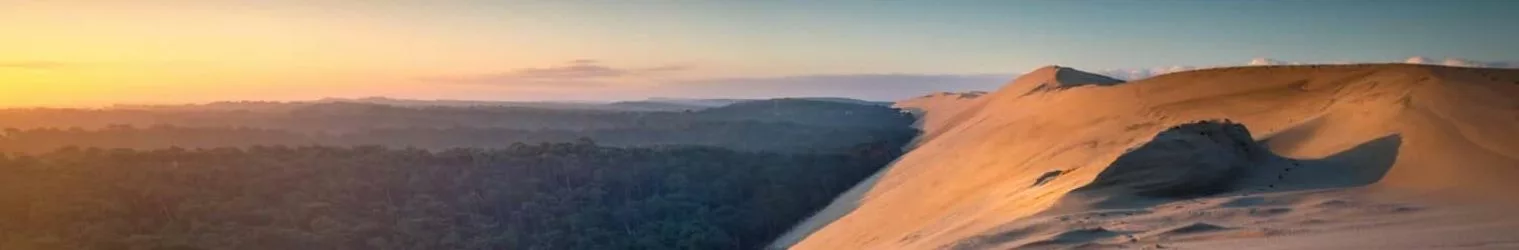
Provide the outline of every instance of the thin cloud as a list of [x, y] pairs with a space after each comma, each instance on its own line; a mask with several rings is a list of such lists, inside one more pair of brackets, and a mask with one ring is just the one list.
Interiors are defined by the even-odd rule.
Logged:
[[603, 65], [599, 62], [594, 60], [586, 60], [585, 59], [572, 61], [564, 65], [541, 68], [530, 68], [520, 69], [497, 75], [497, 77], [506, 78], [535, 79], [554, 79], [558, 80], [571, 79], [585, 79], [615, 77], [624, 76], [633, 72], [633, 70], [615, 68]]
[[74, 65], [66, 63], [49, 61], [13, 61], [9, 62], [0, 62], [0, 69], [15, 69], [36, 70], [59, 69], [69, 67]]
[[[552, 67], [518, 69], [499, 74], [436, 79], [434, 81], [479, 83], [491, 86], [509, 86], [493, 97], [518, 96], [531, 99], [545, 97], [591, 99], [635, 99], [653, 97], [712, 98], [837, 97], [884, 101], [899, 100], [936, 92], [989, 91], [995, 90], [1017, 77], [1017, 73], [969, 74], [903, 74], [881, 73], [797, 75], [766, 77], [730, 77], [673, 79], [665, 73], [692, 70], [689, 66], [675, 65], [641, 68], [620, 68], [607, 66], [596, 60], [576, 60]], [[1235, 64], [1198, 66], [1178, 66], [1120, 69], [1079, 69], [1127, 80], [1136, 80], [1169, 73], [1217, 67], [1252, 65], [1294, 65], [1302, 62], [1264, 58], [1257, 58]], [[1475, 61], [1453, 58], [1442, 60], [1413, 60], [1442, 65], [1476, 67], [1519, 67], [1517, 63]]]
[[994, 89], [1016, 76], [1012, 74], [831, 74], [827, 75], [801, 75], [769, 77], [720, 78], [688, 80], [664, 85], [650, 91], [667, 95], [690, 97], [729, 98], [756, 98], [816, 96], [843, 97], [871, 100], [897, 100], [939, 91], [966, 91]]
[[1414, 64], [1426, 64], [1459, 67], [1497, 68], [1519, 68], [1519, 62], [1509, 61], [1479, 61], [1460, 58], [1446, 58], [1443, 60], [1437, 61], [1421, 56], [1416, 56], [1405, 60], [1403, 63]]
[[1343, 61], [1324, 63], [1309, 63], [1279, 60], [1270, 58], [1255, 58], [1243, 64], [1204, 66], [1175, 66], [1150, 68], [1097, 70], [1092, 72], [1124, 80], [1138, 80], [1164, 74], [1201, 69], [1237, 66], [1265, 66], [1288, 65], [1323, 64], [1384, 63], [1397, 63], [1416, 64], [1439, 65], [1457, 67], [1500, 68], [1519, 68], [1519, 62], [1511, 61], [1479, 61], [1460, 58], [1446, 58], [1438, 60], [1420, 56], [1415, 56], [1402, 61], [1371, 61], [1355, 62]]
[[494, 84], [514, 86], [546, 86], [581, 87], [604, 86], [632, 78], [655, 76], [672, 72], [689, 70], [693, 67], [682, 65], [669, 65], [645, 68], [621, 68], [604, 65], [601, 61], [587, 59], [571, 60], [563, 64], [548, 67], [528, 68], [522, 68], [500, 73], [464, 76], [435, 77], [422, 79], [428, 81], [480, 84]]

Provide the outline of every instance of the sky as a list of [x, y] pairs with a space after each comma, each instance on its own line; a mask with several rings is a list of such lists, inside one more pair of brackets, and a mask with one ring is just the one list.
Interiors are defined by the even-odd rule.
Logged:
[[1483, 0], [1205, 1], [714, 1], [368, 1], [70, 0], [48, 1], [0, 0], [0, 106], [87, 106], [120, 103], [182, 103], [230, 100], [305, 100], [332, 97], [382, 96], [421, 99], [519, 100], [626, 100], [653, 97], [719, 97], [840, 96], [887, 101], [931, 92], [995, 88], [1021, 72], [1051, 64], [1101, 71], [1179, 66], [1239, 65], [1258, 57], [1297, 62], [1391, 62], [1414, 56], [1496, 62], [1519, 60], [1518, 1]]

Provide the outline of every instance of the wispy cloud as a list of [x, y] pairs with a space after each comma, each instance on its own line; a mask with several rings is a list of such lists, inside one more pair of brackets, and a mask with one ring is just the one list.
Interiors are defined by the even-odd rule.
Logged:
[[571, 87], [603, 86], [632, 78], [648, 77], [673, 72], [690, 70], [691, 66], [681, 65], [668, 65], [644, 68], [621, 68], [606, 65], [599, 61], [589, 59], [571, 60], [561, 65], [545, 67], [515, 69], [504, 72], [473, 75], [437, 77], [423, 78], [427, 81], [480, 84], [495, 84], [511, 86], [548, 86]]
[[[844, 97], [872, 100], [899, 100], [941, 91], [988, 91], [996, 89], [1020, 75], [1015, 73], [999, 74], [859, 74], [801, 75], [770, 77], [716, 78], [685, 80], [662, 85], [647, 92], [668, 96], [726, 98], [757, 98], [819, 96]], [[1095, 69], [1091, 72], [1128, 80], [1136, 80], [1169, 73], [1217, 67], [1253, 65], [1293, 65], [1305, 63], [1263, 58], [1256, 58], [1239, 64], [1202, 66], [1175, 66], [1123, 69]], [[1485, 62], [1454, 58], [1447, 58], [1443, 60], [1430, 60], [1410, 59], [1403, 63], [1421, 63], [1451, 66], [1508, 68], [1519, 67], [1519, 63], [1509, 62]], [[1341, 64], [1350, 62], [1336, 62]]]
[[687, 80], [664, 85], [650, 92], [673, 96], [724, 98], [757, 98], [814, 96], [845, 97], [872, 100], [897, 100], [939, 91], [962, 91], [995, 89], [1016, 75], [1010, 74], [832, 74], [830, 75], [801, 75], [769, 77], [722, 78]]
[[1126, 80], [1137, 80], [1163, 74], [1209, 68], [1239, 66], [1297, 65], [1310, 64], [1343, 64], [1366, 63], [1396, 63], [1419, 64], [1438, 65], [1458, 67], [1503, 68], [1519, 68], [1519, 62], [1513, 61], [1478, 61], [1459, 58], [1446, 58], [1442, 60], [1437, 60], [1420, 56], [1415, 56], [1402, 61], [1371, 61], [1355, 62], [1345, 61], [1321, 63], [1309, 63], [1279, 60], [1268, 58], [1255, 58], [1245, 63], [1241, 64], [1202, 66], [1177, 66], [1146, 68], [1096, 70], [1091, 72]]
[[72, 64], [52, 61], [0, 61], [0, 69], [15, 69], [36, 70], [59, 69], [73, 66]]
[[[676, 65], [638, 68], [632, 67], [612, 67], [595, 60], [576, 60], [549, 67], [523, 68], [500, 73], [437, 79], [435, 81], [459, 83], [481, 83], [475, 86], [506, 86], [482, 91], [491, 91], [490, 99], [507, 97], [529, 99], [556, 98], [581, 99], [636, 99], [652, 97], [717, 98], [833, 97], [844, 97], [868, 100], [888, 101], [905, 99], [936, 92], [993, 91], [1019, 76], [1015, 73], [959, 74], [905, 74], [883, 73], [790, 75], [767, 77], [733, 77], [681, 78], [671, 73], [693, 70], [690, 66]], [[1252, 65], [1284, 65], [1303, 64], [1298, 62], [1265, 58], [1257, 58], [1236, 64], [1197, 66], [1175, 66], [1121, 69], [1081, 69], [1091, 72], [1128, 80], [1136, 80], [1169, 73], [1217, 67]], [[1404, 63], [1424, 63], [1454, 66], [1483, 67], [1519, 67], [1515, 62], [1480, 62], [1453, 58], [1441, 60], [1411, 59]]]
[[1416, 56], [1405, 60], [1404, 63], [1415, 64], [1427, 64], [1460, 67], [1500, 68], [1519, 68], [1519, 61], [1496, 61], [1490, 62], [1471, 60], [1460, 58], [1452, 58], [1448, 57], [1443, 60], [1437, 61], [1421, 56]]

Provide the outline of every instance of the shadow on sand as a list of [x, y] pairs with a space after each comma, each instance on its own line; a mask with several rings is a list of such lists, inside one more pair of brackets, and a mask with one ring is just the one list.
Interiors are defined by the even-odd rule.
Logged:
[[[1157, 205], [1180, 200], [1263, 194], [1308, 190], [1357, 187], [1372, 184], [1382, 179], [1394, 164], [1402, 144], [1402, 135], [1393, 134], [1360, 143], [1356, 146], [1321, 159], [1289, 159], [1265, 150], [1262, 156], [1251, 160], [1242, 168], [1220, 177], [1220, 181], [1208, 181], [1210, 186], [1188, 186], [1203, 191], [1194, 193], [1180, 192], [1169, 192], [1162, 195], [1138, 195], [1133, 190], [1167, 184], [1145, 183], [1106, 183], [1101, 187], [1084, 186], [1067, 194], [1058, 204], [1044, 212], [1005, 224], [978, 236], [962, 240], [950, 245], [949, 249], [983, 249], [1021, 240], [1037, 235], [1047, 227], [1035, 221], [1078, 211], [1111, 210], [1137, 211], [1150, 209]], [[1126, 171], [1138, 171], [1131, 176], [1119, 177], [1117, 181], [1143, 180], [1134, 178], [1155, 177], [1145, 171], [1165, 172], [1178, 169], [1136, 169], [1129, 167]], [[1172, 164], [1148, 164], [1143, 167], [1164, 168], [1188, 167]], [[1263, 145], [1269, 139], [1258, 141], [1247, 140], [1251, 145], [1244, 146], [1264, 149]], [[1115, 175], [1109, 172], [1120, 162], [1116, 160], [1094, 183], [1101, 181], [1103, 175]], [[1167, 163], [1192, 162], [1167, 160]], [[1138, 150], [1124, 154], [1144, 153]], [[1175, 177], [1169, 174], [1163, 174], [1167, 177]], [[1126, 172], [1118, 175], [1131, 175]]]

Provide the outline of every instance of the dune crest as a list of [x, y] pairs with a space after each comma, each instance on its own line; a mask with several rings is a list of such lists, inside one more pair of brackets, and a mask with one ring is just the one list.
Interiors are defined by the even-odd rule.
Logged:
[[942, 92], [896, 102], [892, 106], [910, 112], [919, 118], [913, 125], [924, 132], [925, 136], [920, 136], [919, 141], [925, 141], [943, 129], [952, 126], [953, 118], [975, 103], [988, 93], [983, 91], [975, 91], [958, 93]]
[[[1131, 82], [1083, 78], [1087, 73], [1060, 67], [1043, 67], [965, 105], [951, 117], [938, 122], [942, 127], [926, 131], [923, 141], [850, 199], [840, 198], [853, 206], [823, 226], [794, 243], [778, 241], [776, 245], [800, 249], [1006, 249], [1074, 229], [1100, 227], [1119, 235], [1086, 242], [1067, 241], [1047, 247], [1134, 247], [1177, 244], [1205, 249], [1281, 249], [1365, 247], [1406, 248], [1468, 244], [1515, 244], [1515, 237], [1501, 233], [1519, 230], [1519, 220], [1490, 211], [1519, 207], [1519, 199], [1506, 193], [1519, 187], [1519, 132], [1519, 71], [1405, 64], [1371, 64], [1363, 65], [1307, 65], [1219, 68], [1169, 74]], [[1179, 182], [1104, 185], [1102, 181], [1123, 176], [1121, 166], [1144, 166], [1178, 156], [1124, 156], [1132, 150], [1249, 142], [1242, 146], [1179, 155], [1216, 155], [1229, 152], [1259, 151], [1222, 159], [1192, 159], [1210, 166], [1167, 174]], [[1228, 119], [1242, 126], [1237, 130], [1226, 124], [1205, 130], [1223, 134], [1183, 139], [1189, 143], [1164, 146], [1171, 137], [1162, 131], [1194, 121]], [[1185, 237], [1138, 237], [1197, 222], [1225, 228]], [[1198, 180], [1217, 174], [1199, 170], [1247, 169], [1246, 174], [1229, 174], [1221, 184]], [[1212, 185], [1227, 186], [1211, 192], [1166, 195]], [[1154, 174], [1142, 171], [1121, 179], [1155, 180]], [[1125, 186], [1125, 193], [1079, 191]], [[1288, 240], [1302, 244], [1262, 244], [1268, 237], [1273, 242]], [[1376, 234], [1405, 235], [1395, 240]]]
[[1017, 81], [1028, 82], [1038, 82], [1039, 86], [1035, 87], [1035, 91], [1048, 91], [1065, 89], [1089, 85], [1100, 86], [1110, 86], [1124, 83], [1125, 81], [1098, 74], [1086, 72], [1066, 67], [1052, 65], [1039, 68], [1019, 78]]

